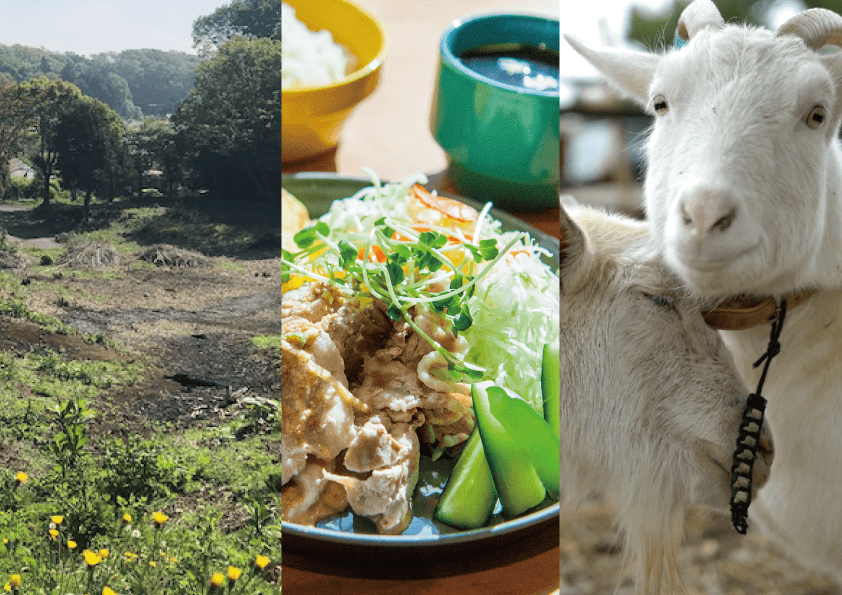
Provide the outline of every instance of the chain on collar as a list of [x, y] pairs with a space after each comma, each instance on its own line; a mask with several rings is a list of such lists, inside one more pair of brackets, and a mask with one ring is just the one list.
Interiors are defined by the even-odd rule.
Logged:
[[748, 525], [747, 521], [748, 509], [751, 502], [752, 478], [753, 465], [756, 458], [767, 401], [761, 394], [771, 361], [780, 351], [779, 338], [783, 327], [787, 306], [787, 298], [783, 297], [772, 325], [767, 351], [752, 366], [756, 368], [763, 364], [763, 369], [755, 392], [749, 395], [744, 409], [731, 469], [731, 507], [732, 523], [737, 532], [744, 535], [747, 531]]

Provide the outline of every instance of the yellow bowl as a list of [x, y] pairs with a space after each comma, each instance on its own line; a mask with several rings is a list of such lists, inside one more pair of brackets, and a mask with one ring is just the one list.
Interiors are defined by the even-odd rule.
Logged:
[[295, 16], [312, 30], [328, 30], [336, 43], [343, 45], [356, 58], [356, 69], [339, 82], [330, 85], [282, 90], [282, 162], [300, 161], [330, 150], [338, 144], [341, 129], [353, 109], [375, 89], [379, 82], [382, 63], [385, 57], [385, 35], [378, 21], [366, 11], [346, 0], [284, 0], [297, 11]]

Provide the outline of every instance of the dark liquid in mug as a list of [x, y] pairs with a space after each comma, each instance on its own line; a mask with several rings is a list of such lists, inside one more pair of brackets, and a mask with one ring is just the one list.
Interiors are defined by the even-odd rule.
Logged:
[[463, 51], [459, 57], [465, 66], [479, 74], [499, 82], [514, 86], [538, 90], [546, 90], [557, 89], [559, 85], [559, 52], [544, 45], [537, 46], [512, 43], [507, 44], [492, 44]]

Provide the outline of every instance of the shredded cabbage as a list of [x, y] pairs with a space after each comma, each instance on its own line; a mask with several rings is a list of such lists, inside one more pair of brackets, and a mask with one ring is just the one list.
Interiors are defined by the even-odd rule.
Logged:
[[[538, 412], [542, 412], [541, 373], [543, 344], [558, 341], [560, 288], [557, 275], [539, 257], [547, 251], [534, 243], [528, 235], [513, 246], [508, 255], [478, 281], [476, 293], [468, 301], [473, 318], [472, 326], [461, 333], [470, 345], [465, 361], [481, 366], [488, 371], [490, 379], [500, 386], [510, 389], [530, 403]], [[395, 183], [382, 184], [373, 171], [366, 170], [372, 180], [372, 186], [364, 188], [351, 197], [334, 202], [328, 212], [319, 219], [328, 224], [333, 238], [370, 229], [377, 220], [385, 216], [408, 221], [407, 198], [414, 183], [427, 183], [427, 177], [420, 173]], [[487, 215], [484, 208], [478, 226], [484, 238], [497, 238], [501, 247], [517, 236], [519, 232], [502, 232], [500, 222]]]
[[499, 264], [487, 275], [480, 280], [476, 294], [468, 301], [473, 317], [473, 326], [462, 333], [471, 346], [465, 360], [487, 369], [496, 385], [510, 389], [530, 403], [538, 412], [542, 413], [541, 373], [544, 344], [558, 341], [560, 287], [557, 275], [535, 255], [517, 254], [512, 258]]

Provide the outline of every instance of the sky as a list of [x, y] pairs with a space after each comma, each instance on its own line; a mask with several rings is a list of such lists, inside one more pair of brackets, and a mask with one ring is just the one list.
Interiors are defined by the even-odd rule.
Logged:
[[[667, 0], [589, 0], [585, 2], [573, 0], [560, 0], [562, 4], [560, 22], [561, 32], [572, 34], [592, 46], [621, 45], [630, 7], [634, 5], [654, 11], [665, 10], [672, 3]], [[562, 39], [560, 52], [561, 76], [574, 78], [598, 76], [597, 71], [586, 61], [582, 58]]]
[[0, 44], [8, 45], [19, 44], [38, 47], [57, 52], [71, 52], [87, 56], [94, 53], [146, 48], [181, 51], [195, 53], [192, 47], [192, 24], [198, 17], [208, 15], [220, 6], [230, 4], [229, 0], [0, 0]]
[[[561, 0], [561, 12], [560, 25], [562, 33], [570, 33], [592, 46], [621, 45], [628, 18], [629, 9], [633, 5], [656, 12], [668, 10], [673, 3], [669, 0]], [[561, 76], [574, 78], [597, 77], [598, 72], [562, 39], [560, 52], [561, 68]], [[797, 0], [781, 0], [778, 7], [771, 15], [771, 22], [767, 25], [773, 28], [804, 8]]]

